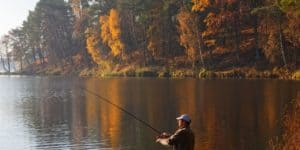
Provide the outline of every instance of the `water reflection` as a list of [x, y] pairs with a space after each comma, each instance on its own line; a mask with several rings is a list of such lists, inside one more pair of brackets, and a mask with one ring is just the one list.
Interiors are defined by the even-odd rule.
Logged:
[[[176, 128], [176, 116], [182, 113], [189, 113], [193, 120], [192, 127], [196, 135], [196, 149], [265, 149], [269, 138], [282, 134], [279, 121], [285, 104], [295, 97], [299, 91], [299, 82], [270, 80], [259, 81], [237, 80], [199, 80], [191, 79], [177, 80], [142, 78], [135, 78], [89, 79], [83, 80], [68, 78], [20, 78], [9, 80], [5, 77], [0, 77], [1, 82], [4, 86], [0, 85], [0, 121], [8, 117], [12, 118], [9, 123], [4, 123], [4, 128], [0, 129], [0, 144], [6, 149], [19, 149], [14, 146], [26, 149], [120, 149], [152, 150], [167, 149], [154, 142], [155, 132], [97, 97], [82, 90], [80, 86], [93, 91], [128, 110], [154, 127], [164, 131], [173, 132]], [[10, 146], [5, 143], [7, 136], [14, 138], [16, 134], [10, 135], [6, 132], [13, 130], [10, 128], [16, 128], [27, 136], [18, 137], [23, 144]], [[13, 93], [7, 92], [14, 89]]]

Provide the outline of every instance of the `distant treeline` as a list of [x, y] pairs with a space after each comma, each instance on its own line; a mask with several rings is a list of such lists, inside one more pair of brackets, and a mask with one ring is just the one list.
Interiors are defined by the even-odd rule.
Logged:
[[5, 69], [10, 71], [9, 63], [13, 61], [17, 63], [20, 71], [27, 70], [36, 66], [54, 66], [59, 67], [68, 65], [86, 68], [97, 68], [101, 70], [112, 70], [117, 66], [123, 65], [144, 67], [151, 66], [156, 66], [170, 68], [182, 68], [216, 70], [226, 70], [235, 68], [250, 67], [265, 69], [271, 69], [275, 67], [284, 67], [294, 70], [299, 69], [300, 53], [300, 1], [293, 0], [175, 0], [46, 0], [40, 0], [33, 11], [30, 11], [28, 17], [19, 28], [13, 29], [1, 39], [1, 61]]

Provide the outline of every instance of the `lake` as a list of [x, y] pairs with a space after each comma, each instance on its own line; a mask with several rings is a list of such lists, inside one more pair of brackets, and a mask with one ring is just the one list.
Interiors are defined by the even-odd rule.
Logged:
[[7, 76], [0, 76], [0, 149], [10, 150], [39, 149], [69, 149], [138, 150], [163, 150], [168, 149], [154, 142], [157, 133], [140, 122], [94, 95], [87, 92], [83, 89], [91, 91], [122, 107], [157, 129], [171, 133], [175, 131], [177, 125], [175, 117], [185, 112], [190, 115], [192, 119], [191, 127], [196, 134], [196, 149], [211, 150], [209, 149], [219, 150], [266, 149], [269, 139], [282, 135], [281, 119], [285, 106], [293, 99], [299, 98], [300, 81], [272, 80], [208, 80], [186, 79], [144, 78], [106, 78], [102, 79], [90, 78], [55, 77]]

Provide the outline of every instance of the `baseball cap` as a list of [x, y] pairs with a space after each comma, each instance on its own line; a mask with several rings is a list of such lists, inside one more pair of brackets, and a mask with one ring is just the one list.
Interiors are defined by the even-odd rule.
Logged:
[[183, 120], [189, 123], [191, 122], [191, 121], [190, 117], [186, 114], [183, 114], [175, 119], [179, 120]]

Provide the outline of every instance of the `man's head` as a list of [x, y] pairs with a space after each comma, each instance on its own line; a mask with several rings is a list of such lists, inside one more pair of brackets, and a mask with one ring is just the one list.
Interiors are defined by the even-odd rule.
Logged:
[[184, 127], [188, 127], [190, 125], [191, 121], [190, 117], [186, 114], [184, 114], [176, 118], [178, 122], [178, 127], [180, 128]]

